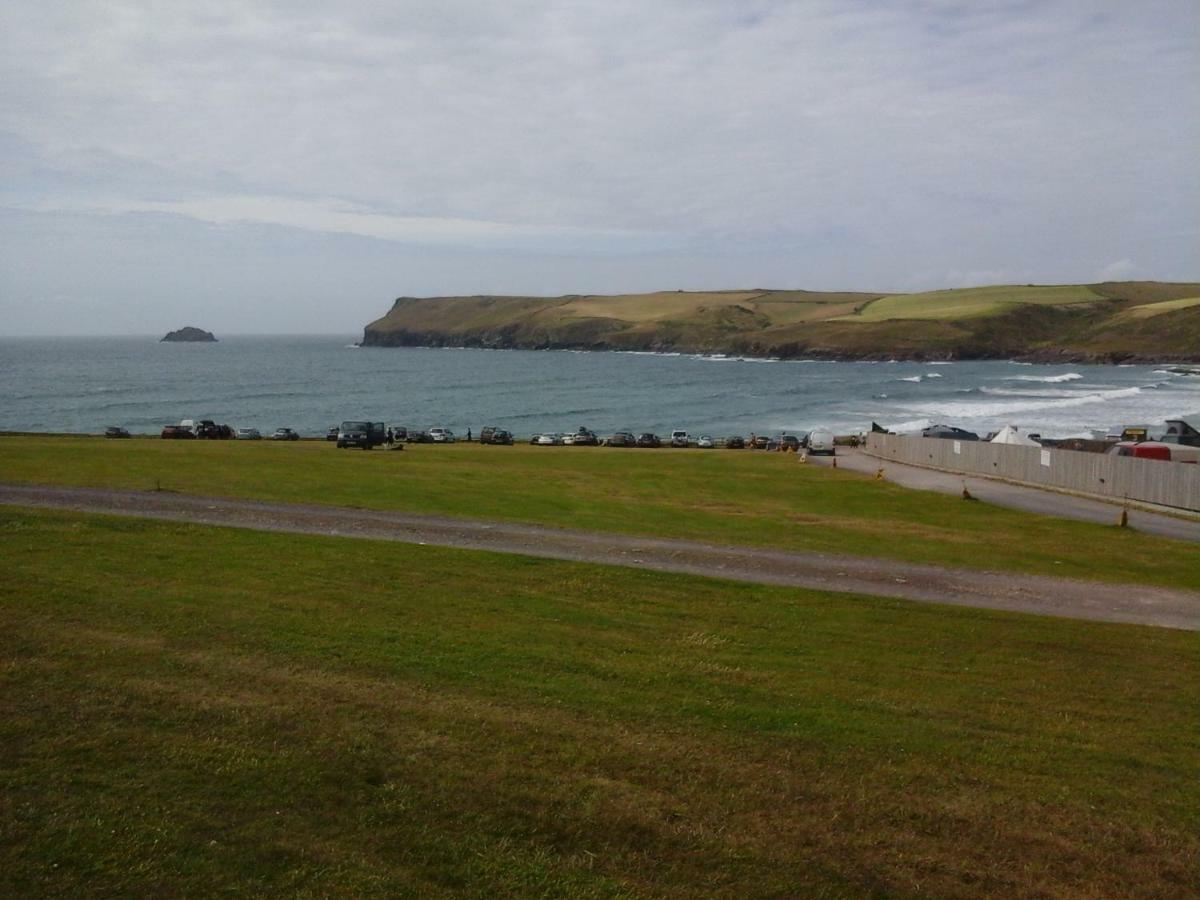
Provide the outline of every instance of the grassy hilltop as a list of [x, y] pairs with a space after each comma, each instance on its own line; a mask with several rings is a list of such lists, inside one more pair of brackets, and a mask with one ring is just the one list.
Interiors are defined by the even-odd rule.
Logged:
[[1112, 282], [1088, 285], [996, 286], [904, 294], [756, 290], [544, 297], [484, 296], [397, 299], [389, 313], [364, 328], [365, 346], [467, 346], [538, 349], [552, 348], [674, 351], [844, 358], [1024, 358], [1054, 361], [1200, 360], [1200, 283]]

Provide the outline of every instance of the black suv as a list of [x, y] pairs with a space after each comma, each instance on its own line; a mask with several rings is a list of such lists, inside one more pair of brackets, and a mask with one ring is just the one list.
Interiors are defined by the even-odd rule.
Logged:
[[725, 449], [745, 449], [745, 441], [743, 437], [738, 435], [734, 435], [726, 438], [724, 443]]
[[656, 435], [652, 433], [643, 433], [636, 438], [636, 446], [644, 448], [660, 448], [662, 445], [661, 439]]

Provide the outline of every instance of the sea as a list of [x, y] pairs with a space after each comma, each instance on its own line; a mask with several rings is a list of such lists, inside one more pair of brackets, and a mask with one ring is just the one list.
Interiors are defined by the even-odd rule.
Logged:
[[357, 347], [353, 335], [323, 336], [228, 336], [213, 344], [161, 343], [153, 337], [0, 338], [0, 431], [96, 433], [111, 425], [150, 435], [183, 419], [205, 419], [266, 432], [285, 425], [307, 435], [320, 435], [344, 419], [367, 419], [415, 428], [446, 427], [461, 435], [486, 425], [503, 426], [519, 436], [587, 427], [604, 434], [619, 430], [664, 433], [677, 428], [718, 437], [735, 434], [797, 432], [825, 426], [840, 434], [867, 431], [873, 423], [904, 433], [944, 422], [984, 434], [1010, 424], [1045, 437], [1091, 436], [1125, 424], [1160, 426], [1166, 419], [1183, 418], [1200, 425], [1200, 367], [1163, 365], [1039, 365], [1002, 361], [937, 363], [792, 360], [657, 353]]

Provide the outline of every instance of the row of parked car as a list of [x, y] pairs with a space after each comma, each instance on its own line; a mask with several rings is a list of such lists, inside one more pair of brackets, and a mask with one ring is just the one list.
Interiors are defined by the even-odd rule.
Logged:
[[[235, 429], [228, 425], [218, 424], [210, 420], [184, 420], [177, 425], [166, 425], [159, 436], [164, 439], [218, 439], [258, 440], [264, 437], [257, 428], [247, 427]], [[274, 440], [289, 441], [299, 440], [299, 435], [293, 428], [279, 427], [269, 437]], [[125, 429], [114, 426], [106, 429], [105, 436], [112, 438], [128, 438], [131, 434]]]

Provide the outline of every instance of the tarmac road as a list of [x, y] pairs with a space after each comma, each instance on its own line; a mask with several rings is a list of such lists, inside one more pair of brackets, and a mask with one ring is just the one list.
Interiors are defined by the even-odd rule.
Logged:
[[[883, 469], [886, 480], [908, 488], [960, 495], [965, 485], [971, 495], [978, 500], [1025, 511], [1103, 524], [1116, 524], [1121, 514], [1121, 505], [979, 477], [933, 470], [868, 456], [860, 450], [838, 447], [836, 459], [838, 467], [874, 476], [879, 469]], [[1128, 511], [1128, 526], [1143, 532], [1180, 540], [1200, 542], [1200, 519], [1179, 518], [1131, 507]], [[831, 457], [809, 456], [807, 464], [832, 465]]]
[[271, 531], [417, 543], [692, 574], [750, 582], [862, 594], [1091, 620], [1200, 630], [1200, 592], [1133, 585], [1119, 585], [1014, 573], [956, 569], [880, 559], [716, 545], [507, 523], [334, 507], [209, 498], [174, 493], [50, 487], [0, 483], [0, 504], [69, 510]]

